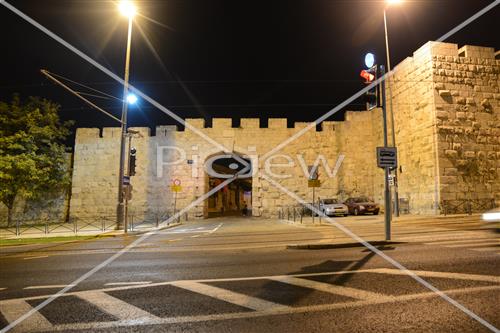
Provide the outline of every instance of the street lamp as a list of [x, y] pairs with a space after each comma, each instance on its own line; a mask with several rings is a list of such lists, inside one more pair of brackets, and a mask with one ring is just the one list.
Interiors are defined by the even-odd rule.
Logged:
[[137, 101], [138, 99], [136, 95], [134, 94], [128, 94], [126, 100], [127, 98], [127, 103], [131, 105], [134, 105]]
[[122, 121], [121, 133], [120, 154], [119, 180], [118, 187], [117, 225], [118, 229], [125, 227], [125, 232], [127, 232], [127, 227], [124, 223], [124, 178], [125, 152], [127, 129], [127, 120], [128, 94], [129, 76], [130, 54], [133, 19], [137, 11], [132, 1], [124, 0], [119, 3], [119, 9], [122, 14], [123, 15], [128, 18], [128, 29], [125, 65], [123, 98], [121, 121]]
[[[394, 119], [394, 115], [392, 103], [392, 84], [390, 84], [390, 76], [391, 68], [389, 47], [386, 10], [388, 8], [384, 6], [384, 10], [383, 14], [384, 18], [385, 42], [386, 46], [387, 68], [387, 72], [389, 75], [387, 78], [389, 108], [391, 120], [392, 146], [396, 148], [395, 130]], [[399, 199], [398, 190], [397, 169], [395, 169], [394, 174], [394, 193], [395, 205], [394, 209], [396, 216], [399, 216]], [[388, 6], [393, 5], [401, 4], [404, 0], [386, 0]]]

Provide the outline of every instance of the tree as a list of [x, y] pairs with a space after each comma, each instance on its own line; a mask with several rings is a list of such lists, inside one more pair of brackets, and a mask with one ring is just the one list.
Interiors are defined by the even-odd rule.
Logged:
[[8, 225], [11, 225], [13, 209], [17, 198], [32, 199], [41, 199], [63, 188], [69, 184], [69, 176], [67, 168], [67, 159], [63, 142], [70, 133], [71, 122], [60, 123], [58, 112], [60, 106], [47, 100], [36, 97], [31, 97], [23, 103], [18, 95], [14, 95], [11, 103], [0, 102], [0, 201], [8, 208]]

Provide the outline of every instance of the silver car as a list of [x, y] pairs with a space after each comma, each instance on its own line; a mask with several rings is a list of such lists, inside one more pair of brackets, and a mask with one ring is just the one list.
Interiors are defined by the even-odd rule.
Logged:
[[348, 214], [348, 207], [345, 205], [341, 203], [336, 199], [320, 199], [319, 206], [319, 210], [324, 214], [327, 216], [331, 216], [338, 215], [347, 216]]

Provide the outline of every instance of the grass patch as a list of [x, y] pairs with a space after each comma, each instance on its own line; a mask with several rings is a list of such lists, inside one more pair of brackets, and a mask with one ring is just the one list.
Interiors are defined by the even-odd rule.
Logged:
[[89, 240], [110, 237], [114, 237], [114, 235], [91, 235], [89, 236], [64, 236], [54, 237], [32, 238], [8, 239], [0, 239], [0, 246], [8, 246], [25, 245], [40, 244], [44, 244], [58, 242], [71, 242]]

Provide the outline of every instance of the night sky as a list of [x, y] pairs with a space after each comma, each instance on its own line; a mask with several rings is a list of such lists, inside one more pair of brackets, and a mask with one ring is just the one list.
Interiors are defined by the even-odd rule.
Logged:
[[[375, 53], [381, 62], [385, 59], [383, 21], [384, 1], [354, 0], [268, 0], [264, 1], [222, 0], [151, 0], [135, 1], [143, 17], [137, 17], [132, 42], [131, 83], [183, 118], [196, 118], [231, 117], [237, 126], [241, 117], [287, 117], [291, 127], [294, 121], [312, 121], [363, 87], [359, 73], [363, 66], [364, 54], [369, 51]], [[39, 69], [44, 68], [120, 98], [121, 86], [5, 8], [0, 5], [0, 20], [3, 31], [0, 35], [1, 55], [0, 100], [9, 101], [13, 92], [19, 92], [23, 98], [30, 95], [46, 97], [61, 104], [63, 119], [75, 119], [77, 127], [117, 126], [116, 122], [94, 111], [40, 74]], [[123, 76], [127, 19], [118, 15], [116, 2], [101, 0], [10, 0], [12, 4], [117, 74]], [[488, 4], [492, 0], [417, 0], [390, 7], [388, 17], [392, 65], [398, 63], [429, 40], [435, 40]], [[487, 46], [500, 49], [499, 6], [451, 38], [447, 42]], [[129, 113], [130, 126], [151, 126], [176, 123], [167, 116], [141, 100]], [[94, 102], [116, 115], [120, 114], [120, 102], [93, 98]], [[364, 100], [359, 100], [346, 109], [359, 110], [364, 109]], [[332, 119], [341, 120], [344, 114], [340, 113]]]

